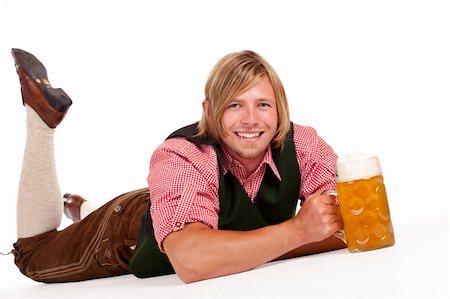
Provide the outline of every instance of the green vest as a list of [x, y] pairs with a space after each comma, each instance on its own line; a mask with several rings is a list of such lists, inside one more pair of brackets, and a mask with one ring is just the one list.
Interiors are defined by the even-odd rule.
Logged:
[[[196, 136], [197, 132], [197, 124], [193, 124], [173, 132], [168, 138], [183, 137], [197, 145], [208, 144], [214, 147], [217, 153], [219, 168], [219, 229], [244, 231], [251, 230], [282, 222], [292, 218], [295, 214], [300, 186], [300, 174], [293, 139], [293, 128], [291, 123], [291, 129], [284, 143], [283, 150], [272, 150], [272, 157], [282, 179], [280, 182], [269, 166], [267, 167], [259, 190], [253, 203], [234, 175], [230, 171], [223, 175], [222, 147], [208, 139], [202, 139]], [[175, 273], [166, 255], [160, 251], [155, 239], [150, 214], [150, 200], [145, 213], [142, 219], [140, 233], [136, 251], [130, 262], [130, 272], [138, 277], [143, 278]]]

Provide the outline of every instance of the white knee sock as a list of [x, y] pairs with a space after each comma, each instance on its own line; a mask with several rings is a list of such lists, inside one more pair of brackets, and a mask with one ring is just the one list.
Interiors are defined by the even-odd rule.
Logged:
[[83, 219], [98, 208], [95, 204], [94, 206], [91, 202], [88, 201], [84, 201], [86, 202], [83, 202], [80, 208], [80, 218]]
[[26, 105], [27, 115], [27, 135], [21, 175], [19, 185], [17, 207], [17, 230], [18, 238], [24, 238], [33, 236], [58, 228], [61, 222], [63, 203], [57, 177], [55, 164], [53, 140], [54, 130], [48, 127], [45, 123], [33, 109]]

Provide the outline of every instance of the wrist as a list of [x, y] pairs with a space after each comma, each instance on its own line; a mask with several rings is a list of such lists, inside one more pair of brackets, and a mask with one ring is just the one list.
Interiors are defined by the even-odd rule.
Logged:
[[305, 226], [299, 221], [298, 217], [296, 217], [289, 220], [284, 223], [282, 223], [286, 225], [286, 231], [284, 232], [287, 237], [287, 246], [291, 249], [297, 248], [306, 244], [309, 243], [308, 240], [307, 234], [305, 230]]

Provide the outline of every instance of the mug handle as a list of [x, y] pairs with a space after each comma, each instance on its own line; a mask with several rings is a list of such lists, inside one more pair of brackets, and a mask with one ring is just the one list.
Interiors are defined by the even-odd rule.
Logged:
[[[325, 190], [320, 194], [323, 195], [327, 195], [334, 196], [335, 202], [336, 205], [339, 206], [339, 201], [337, 191], [333, 189], [327, 189], [329, 190]], [[337, 230], [333, 235], [344, 242], [346, 244], [347, 244], [345, 232], [344, 230]]]

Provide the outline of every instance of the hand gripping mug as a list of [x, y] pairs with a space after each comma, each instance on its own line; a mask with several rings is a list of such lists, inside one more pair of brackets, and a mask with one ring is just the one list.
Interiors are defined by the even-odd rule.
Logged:
[[357, 252], [380, 248], [394, 245], [395, 241], [394, 234], [381, 167], [379, 159], [375, 156], [358, 152], [356, 152], [347, 156], [341, 157], [337, 160], [335, 174], [340, 210], [344, 225], [344, 233], [349, 252]]

